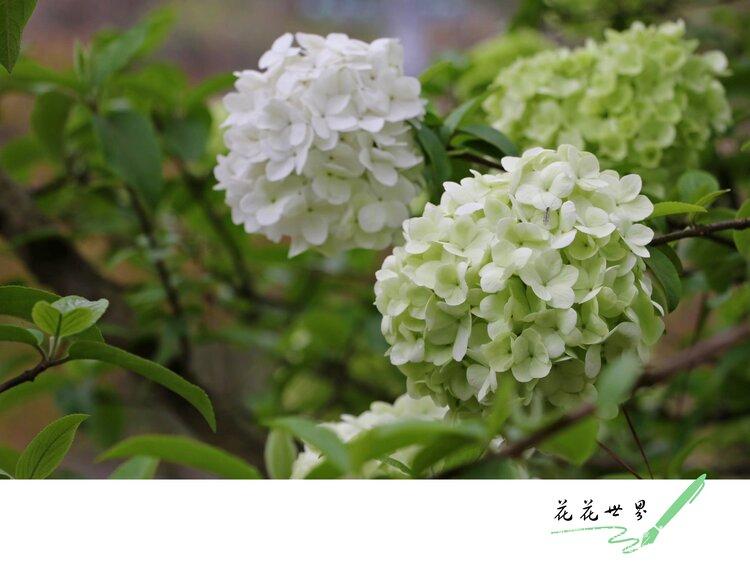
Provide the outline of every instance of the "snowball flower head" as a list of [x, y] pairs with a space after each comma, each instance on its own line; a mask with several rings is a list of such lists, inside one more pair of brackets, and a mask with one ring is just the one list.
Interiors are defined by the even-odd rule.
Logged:
[[[344, 442], [348, 442], [363, 432], [372, 428], [396, 422], [411, 420], [442, 420], [447, 413], [448, 409], [437, 405], [428, 397], [416, 399], [404, 394], [393, 403], [377, 402], [372, 403], [370, 409], [356, 417], [345, 413], [339, 422], [324, 423], [320, 425], [331, 430]], [[305, 443], [304, 450], [299, 454], [293, 465], [292, 478], [304, 478], [312, 470], [321, 463], [320, 453]], [[373, 477], [381, 475], [397, 476], [401, 473], [397, 469], [377, 461], [371, 461], [364, 466], [362, 474], [366, 477]], [[396, 452], [390, 456], [396, 460], [407, 465], [411, 463], [415, 450], [413, 446]]]
[[215, 172], [219, 189], [225, 191], [235, 224], [243, 224], [248, 233], [260, 232], [275, 242], [286, 236], [291, 240], [290, 257], [312, 247], [328, 254], [355, 247], [382, 248], [390, 244], [408, 215], [408, 205], [419, 192], [421, 154], [416, 150], [408, 120], [421, 118], [425, 112], [418, 79], [404, 75], [402, 46], [394, 39], [379, 39], [369, 44], [340, 34], [321, 36], [297, 33], [295, 46], [292, 34], [282, 35], [260, 59], [259, 70], [237, 72], [236, 91], [224, 97], [229, 116], [224, 123], [228, 155], [219, 157]]
[[651, 214], [654, 206], [641, 192], [641, 178], [635, 174], [621, 177], [612, 170], [600, 171], [596, 156], [565, 144], [557, 150], [529, 149], [520, 157], [503, 158], [504, 173], [466, 177], [460, 184], [447, 182], [439, 205], [427, 205], [422, 216], [404, 222], [405, 245], [395, 248], [376, 275], [376, 305], [383, 316], [382, 331], [389, 344], [390, 361], [405, 373], [410, 394], [416, 396], [431, 395], [438, 403], [462, 410], [478, 411], [491, 402], [501, 377], [513, 377], [525, 398], [540, 396], [544, 404], [563, 407], [595, 392], [593, 382], [603, 364], [627, 350], [636, 350], [643, 357], [662, 332], [661, 310], [651, 299], [651, 285], [643, 264], [654, 232], [639, 222]]
[[537, 146], [555, 147], [566, 142], [593, 152], [601, 159], [603, 167], [611, 167], [623, 173], [636, 172], [649, 181], [649, 189], [657, 191], [685, 169], [698, 166], [699, 155], [713, 134], [724, 130], [730, 122], [731, 114], [724, 89], [717, 78], [727, 73], [727, 58], [718, 51], [696, 54], [697, 41], [684, 39], [684, 24], [680, 22], [647, 27], [638, 22], [623, 32], [607, 30], [604, 43], [589, 41], [584, 47], [574, 50], [563, 49], [548, 51], [521, 60], [500, 72], [484, 105], [493, 125], [513, 139], [522, 149]]

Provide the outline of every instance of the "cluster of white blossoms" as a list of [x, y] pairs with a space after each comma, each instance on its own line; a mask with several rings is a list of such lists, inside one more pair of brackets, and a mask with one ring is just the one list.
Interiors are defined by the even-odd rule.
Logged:
[[396, 39], [379, 39], [369, 44], [340, 34], [318, 35], [296, 33], [296, 42], [289, 32], [277, 39], [259, 61], [260, 71], [249, 70], [237, 73], [236, 90], [224, 98], [229, 115], [224, 124], [228, 155], [219, 157], [215, 172], [219, 190], [225, 190], [233, 221], [251, 233], [260, 232], [276, 243], [283, 237], [290, 237], [290, 257], [312, 247], [328, 254], [355, 247], [381, 249], [390, 244], [409, 215], [408, 205], [420, 191], [422, 157], [415, 144], [408, 120], [422, 118], [425, 103], [420, 97], [420, 83], [416, 78], [403, 75], [403, 50]]
[[405, 245], [394, 249], [377, 274], [376, 305], [383, 316], [382, 331], [390, 346], [389, 359], [406, 374], [409, 393], [415, 396], [431, 395], [438, 403], [462, 410], [478, 410], [491, 401], [500, 377], [513, 376], [529, 399], [540, 394], [554, 406], [565, 406], [596, 390], [591, 384], [605, 362], [628, 350], [636, 350], [643, 357], [663, 332], [662, 311], [651, 299], [652, 288], [643, 263], [654, 231], [639, 223], [651, 214], [654, 205], [641, 192], [641, 178], [635, 174], [621, 177], [612, 170], [600, 171], [596, 156], [565, 144], [556, 150], [529, 149], [520, 157], [502, 158], [504, 173], [480, 175], [463, 179], [460, 184], [447, 182], [439, 205], [428, 204], [422, 216], [404, 222]]
[[[448, 409], [435, 404], [431, 398], [425, 397], [417, 399], [405, 395], [396, 399], [395, 403], [376, 402], [372, 403], [370, 409], [356, 417], [345, 413], [339, 422], [324, 423], [320, 425], [333, 431], [342, 441], [347, 442], [366, 430], [392, 423], [411, 420], [441, 420], [446, 416]], [[292, 478], [304, 478], [314, 468], [323, 461], [320, 453], [305, 443], [304, 450], [299, 454], [293, 465]], [[370, 461], [363, 467], [363, 476], [367, 478], [373, 477], [381, 474], [393, 476], [404, 476], [395, 468], [377, 461]], [[395, 460], [409, 466], [416, 450], [413, 446], [398, 451], [389, 456]]]

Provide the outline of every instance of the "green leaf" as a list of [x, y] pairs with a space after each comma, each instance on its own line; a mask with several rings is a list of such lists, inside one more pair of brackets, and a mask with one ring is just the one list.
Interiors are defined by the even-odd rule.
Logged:
[[120, 465], [110, 474], [109, 479], [153, 479], [159, 464], [159, 459], [149, 456], [134, 456]]
[[513, 405], [520, 401], [515, 392], [515, 381], [514, 377], [506, 375], [500, 377], [499, 383], [491, 409], [487, 418], [487, 424], [490, 434], [495, 435], [498, 433], [512, 412]]
[[32, 309], [32, 319], [39, 328], [51, 335], [61, 337], [67, 337], [82, 332], [95, 324], [108, 308], [108, 302], [105, 298], [92, 302], [82, 297], [74, 296], [67, 296], [50, 303], [43, 301], [37, 302]]
[[34, 133], [51, 156], [58, 158], [62, 158], [64, 154], [64, 144], [65, 126], [74, 100], [69, 96], [55, 91], [48, 91], [37, 97], [31, 117], [31, 126]]
[[105, 161], [110, 169], [121, 179], [139, 192], [150, 206], [155, 206], [158, 201], [163, 184], [161, 152], [155, 131], [149, 118], [132, 110], [121, 110], [94, 117], [94, 127], [104, 154]]
[[168, 152], [187, 162], [199, 159], [204, 154], [209, 135], [212, 118], [205, 106], [199, 105], [193, 108], [186, 116], [169, 119], [165, 125], [163, 133], [165, 148]]
[[72, 414], [63, 417], [53, 422], [46, 427], [34, 438], [20, 455], [16, 469], [16, 479], [43, 479], [49, 476], [60, 464], [72, 445], [78, 426], [90, 416], [83, 414]]
[[91, 50], [90, 73], [90, 80], [93, 87], [98, 88], [111, 76], [123, 69], [135, 59], [153, 50], [165, 39], [175, 20], [175, 15], [172, 9], [167, 8], [153, 11], [140, 22], [130, 29], [123, 32], [112, 34], [103, 34], [95, 40]]
[[607, 364], [599, 375], [596, 382], [597, 394], [597, 406], [600, 415], [608, 419], [616, 417], [619, 405], [629, 398], [632, 390], [643, 370], [642, 364], [636, 355], [632, 353], [624, 353], [613, 361]]
[[667, 201], [654, 204], [654, 209], [649, 218], [654, 218], [678, 214], [686, 214], [691, 213], [706, 212], [706, 209], [702, 205], [681, 202], [677, 201]]
[[366, 461], [389, 455], [399, 450], [412, 445], [426, 445], [447, 437], [459, 437], [464, 439], [466, 443], [483, 443], [489, 441], [489, 435], [483, 424], [469, 421], [458, 423], [453, 423], [446, 421], [409, 420], [375, 427], [359, 435], [348, 444], [354, 471], [358, 470]]
[[425, 445], [414, 457], [411, 464], [411, 471], [416, 477], [420, 476], [437, 463], [459, 451], [467, 448], [467, 440], [462, 436], [449, 436], [436, 440], [435, 442]]
[[22, 34], [25, 27], [36, 6], [36, 0], [0, 0], [0, 63], [9, 73], [12, 71], [20, 52], [20, 46]]
[[647, 266], [654, 275], [666, 295], [668, 308], [669, 312], [673, 311], [679, 304], [682, 294], [682, 285], [678, 271], [671, 259], [658, 247], [649, 247], [650, 257], [645, 260]]
[[266, 441], [264, 452], [264, 458], [267, 472], [270, 477], [274, 479], [287, 479], [291, 477], [293, 464], [296, 459], [298, 452], [290, 433], [284, 430], [275, 429], [270, 432]]
[[32, 346], [44, 357], [44, 353], [41, 347], [43, 339], [43, 334], [37, 330], [6, 324], [0, 324], [0, 341], [4, 341], [22, 343]]
[[164, 435], [144, 435], [130, 438], [123, 441], [106, 451], [99, 457], [99, 461], [104, 460], [137, 456], [148, 456], [172, 463], [188, 467], [229, 479], [257, 479], [262, 477], [257, 469], [240, 458], [223, 450], [188, 437]]
[[679, 178], [677, 182], [678, 191], [682, 201], [695, 204], [704, 197], [719, 190], [719, 184], [715, 177], [709, 173], [701, 170], [690, 170], [683, 173]]
[[461, 140], [460, 145], [473, 147], [493, 157], [498, 158], [508, 155], [513, 156], [517, 155], [518, 151], [514, 144], [503, 134], [499, 131], [487, 125], [477, 124], [471, 124], [458, 127], [458, 132], [463, 133], [481, 142], [478, 143], [473, 140]]
[[[34, 307], [38, 302], [42, 301], [50, 303], [60, 300], [60, 297], [54, 294], [43, 290], [21, 286], [8, 285], [4, 286], [0, 286], [0, 314], [16, 317], [33, 323], [32, 312]], [[79, 340], [96, 341], [103, 341], [100, 331], [96, 326], [92, 326], [87, 329], [73, 336], [73, 339]]]
[[444, 122], [448, 135], [452, 136], [456, 129], [478, 109], [483, 101], [487, 97], [488, 93], [486, 93], [475, 97], [461, 104], [446, 117]]
[[706, 194], [699, 199], [695, 204], [706, 209], [712, 205], [719, 197], [725, 194], [730, 192], [732, 190], [726, 189], [715, 191]]
[[78, 360], [83, 359], [96, 360], [115, 365], [138, 374], [168, 389], [182, 397], [198, 410], [212, 429], [216, 432], [216, 420], [212, 404], [208, 396], [203, 389], [189, 382], [182, 377], [167, 368], [118, 348], [104, 343], [85, 341], [79, 341], [72, 344], [67, 354], [70, 360]]
[[412, 122], [415, 132], [417, 140], [423, 151], [429, 164], [432, 177], [433, 187], [441, 191], [442, 184], [450, 178], [451, 172], [451, 164], [444, 146], [439, 137], [432, 129], [422, 123]]
[[750, 140], [746, 140], [742, 145], [741, 147], [741, 151], [744, 152], [750, 152]]
[[591, 416], [580, 421], [568, 428], [554, 435], [540, 444], [539, 449], [544, 452], [558, 456], [577, 466], [581, 466], [593, 454], [597, 447], [598, 421]]
[[286, 430], [299, 439], [322, 453], [333, 465], [336, 469], [343, 473], [348, 473], [351, 469], [350, 457], [346, 446], [333, 431], [305, 418], [295, 417], [286, 417], [272, 420], [268, 425], [273, 428]]
[[[733, 230], [733, 238], [736, 246], [739, 252], [745, 259], [750, 260], [750, 229], [743, 230]], [[744, 202], [738, 211], [737, 210], [736, 218], [750, 218], [750, 200]]]

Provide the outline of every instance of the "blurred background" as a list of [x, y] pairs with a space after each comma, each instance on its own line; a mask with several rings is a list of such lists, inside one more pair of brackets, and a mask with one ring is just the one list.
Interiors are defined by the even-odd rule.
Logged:
[[[257, 422], [265, 416], [292, 413], [327, 419], [364, 410], [374, 399], [390, 400], [404, 392], [404, 378], [387, 361], [372, 289], [374, 274], [386, 253], [357, 251], [332, 259], [307, 254], [287, 261], [285, 247], [272, 245], [231, 225], [219, 194], [209, 193], [212, 161], [221, 148], [216, 126], [218, 91], [206, 100], [214, 120], [207, 154], [191, 165], [190, 173], [204, 180], [207, 201], [192, 199], [181, 172], [166, 164], [169, 191], [154, 213], [158, 243], [183, 297], [192, 349], [187, 367], [220, 407], [219, 436], [198, 435], [260, 464], [264, 432]], [[635, 19], [658, 21], [683, 17], [705, 48], [722, 48], [729, 57], [735, 74], [727, 83], [731, 93], [748, 87], [749, 2], [554, 0], [523, 2], [488, 0], [244, 0], [162, 2], [149, 0], [40, 0], [24, 34], [24, 54], [44, 66], [63, 72], [71, 70], [76, 42], [88, 44], [101, 30], [129, 28], [156, 8], [173, 7], [174, 27], [162, 46], [120, 87], [137, 103], [148, 104], [155, 116], [167, 112], [174, 96], [215, 76], [252, 67], [277, 36], [291, 30], [326, 34], [338, 30], [364, 40], [393, 35], [404, 44], [406, 72], [417, 76], [438, 59], [451, 69], [447, 81], [473, 72], [456, 99], [488, 85], [501, 65], [541, 48], [535, 43], [495, 63], [470, 48], [509, 29], [534, 28], [551, 44], [576, 45], [612, 26], [622, 28]], [[102, 287], [114, 303], [105, 319], [105, 334], [174, 367], [180, 352], [180, 330], [165, 312], [165, 296], [152, 271], [154, 256], [122, 198], [76, 177], [59, 182], [59, 170], [45, 161], [28, 132], [35, 98], [16, 91], [0, 89], [0, 164], [32, 193], [36, 204], [70, 240], [76, 250], [92, 264], [99, 284], [86, 297], [94, 298]], [[104, 477], [113, 465], [91, 463], [100, 450], [130, 434], [194, 432], [189, 415], [150, 386], [123, 373], [81, 364], [0, 397], [0, 458], [24, 447], [40, 428], [62, 412], [81, 411], [93, 414], [65, 465], [70, 476]], [[707, 411], [730, 420], [737, 438], [720, 450], [728, 452], [720, 468], [715, 451], [704, 451], [694, 460], [727, 476], [750, 475], [747, 453], [750, 432], [745, 395], [750, 396], [748, 367], [731, 361], [721, 368], [732, 384], [716, 388], [708, 368], [642, 397], [638, 420], [653, 419], [641, 438], [666, 458], [704, 428]], [[744, 264], [723, 262], [719, 280], [698, 276], [687, 281], [692, 294], [670, 318], [670, 328], [656, 356], [666, 355], [733, 311], [732, 303], [750, 301], [748, 291], [736, 292], [731, 281], [744, 275]], [[3, 239], [0, 249], [0, 283], [27, 283], [58, 291], [78, 287], [74, 271], [51, 271], [18, 258], [17, 245], [29, 241]], [[7, 344], [0, 347], [0, 376], [17, 372], [33, 359]], [[613, 440], [626, 457], [638, 458], [626, 432], [613, 428]], [[547, 461], [537, 474], [562, 477], [582, 472]], [[250, 288], [238, 281], [236, 256], [224, 254], [228, 239], [238, 251]], [[614, 469], [604, 456], [591, 462], [585, 475], [596, 476]], [[719, 152], [736, 148], [736, 139], [726, 138], [716, 143]], [[192, 475], [181, 469], [161, 467], [161, 476]], [[738, 96], [737, 107], [747, 112], [747, 97]], [[215, 218], [227, 227], [216, 229]]]

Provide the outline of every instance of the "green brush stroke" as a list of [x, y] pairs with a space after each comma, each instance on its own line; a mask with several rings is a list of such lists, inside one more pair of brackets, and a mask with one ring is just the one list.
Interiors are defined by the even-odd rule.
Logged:
[[608, 544], [630, 543], [624, 545], [622, 549], [622, 554], [628, 554], [634, 552], [640, 548], [639, 543], [639, 539], [635, 537], [623, 537], [628, 531], [627, 527], [619, 526], [594, 526], [596, 527], [591, 527], [571, 529], [556, 531], [552, 531], [551, 534], [558, 534], [584, 531], [605, 530], [617, 530], [619, 532], [608, 539]]

